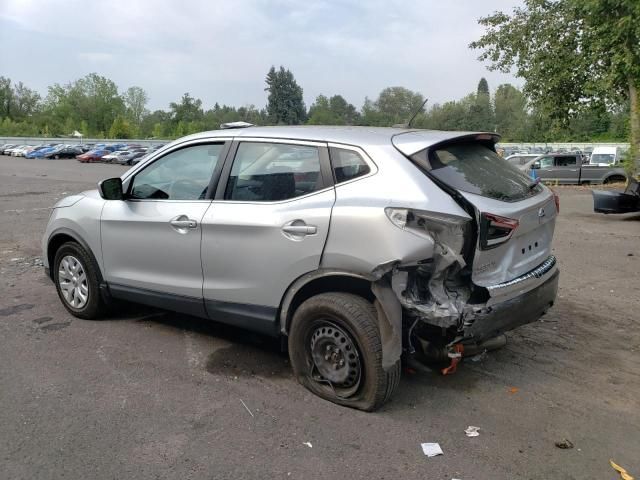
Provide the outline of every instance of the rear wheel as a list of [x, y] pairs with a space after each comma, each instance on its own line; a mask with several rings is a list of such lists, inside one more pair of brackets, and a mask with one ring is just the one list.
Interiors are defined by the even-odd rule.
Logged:
[[75, 242], [67, 242], [58, 249], [55, 255], [53, 267], [55, 285], [59, 296], [66, 309], [74, 316], [85, 319], [97, 319], [105, 311], [106, 307], [99, 290], [99, 275], [98, 268], [94, 261], [81, 245]]
[[386, 372], [382, 367], [382, 347], [377, 322], [376, 310], [369, 301], [356, 295], [344, 293], [325, 293], [313, 297], [304, 302], [295, 312], [289, 334], [288, 347], [294, 373], [300, 383], [316, 395], [338, 404], [368, 411], [376, 410], [391, 397], [399, 382], [400, 376], [400, 360]]

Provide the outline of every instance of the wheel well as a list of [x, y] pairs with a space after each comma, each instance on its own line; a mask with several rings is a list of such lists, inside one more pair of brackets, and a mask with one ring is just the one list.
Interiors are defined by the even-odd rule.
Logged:
[[48, 244], [47, 251], [47, 256], [49, 267], [49, 274], [53, 280], [53, 264], [56, 252], [63, 244], [72, 241], [78, 243], [75, 239], [69, 235], [61, 233], [62, 234], [57, 234], [50, 239]]
[[291, 319], [299, 306], [306, 300], [318, 294], [329, 292], [338, 292], [351, 293], [363, 297], [372, 302], [374, 301], [375, 297], [371, 289], [371, 282], [361, 278], [345, 275], [331, 275], [314, 279], [305, 284], [294, 296], [288, 307], [286, 319], [286, 331], [288, 332]]
[[611, 175], [605, 179], [604, 183], [622, 182], [626, 182], [626, 177], [621, 175]]
[[102, 274], [95, 257], [93, 253], [86, 243], [66, 233], [56, 233], [49, 241], [47, 249], [47, 256], [49, 267], [49, 274], [52, 280], [53, 279], [54, 271], [53, 264], [57, 250], [64, 244], [68, 242], [74, 242], [80, 245], [87, 253], [94, 264], [98, 275], [99, 281], [102, 282]]

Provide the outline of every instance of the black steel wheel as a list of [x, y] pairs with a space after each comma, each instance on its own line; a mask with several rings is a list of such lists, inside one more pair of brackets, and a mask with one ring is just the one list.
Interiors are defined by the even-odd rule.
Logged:
[[289, 354], [294, 372], [299, 382], [316, 395], [338, 404], [368, 411], [376, 410], [390, 398], [399, 382], [400, 374], [400, 360], [386, 371], [382, 368], [382, 349], [375, 308], [367, 299], [352, 294], [335, 292], [317, 295], [303, 302], [294, 313], [288, 339]]

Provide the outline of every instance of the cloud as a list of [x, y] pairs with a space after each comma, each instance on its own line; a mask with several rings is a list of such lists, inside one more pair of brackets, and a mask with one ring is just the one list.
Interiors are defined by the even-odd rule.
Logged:
[[[352, 104], [361, 105], [365, 97], [375, 98], [383, 87], [400, 85], [419, 91], [435, 102], [459, 98], [474, 90], [480, 77], [485, 75], [493, 88], [506, 81], [515, 82], [511, 76], [487, 71], [467, 45], [481, 33], [476, 19], [497, 10], [510, 10], [518, 0], [484, 0], [481, 5], [474, 0], [405, 2], [398, 0], [341, 1], [255, 0], [177, 2], [173, 0], [112, 0], [108, 2], [87, 2], [83, 0], [4, 0], [0, 13], [0, 39], [3, 46], [0, 57], [5, 75], [42, 89], [55, 82], [66, 83], [93, 71], [113, 79], [123, 90], [132, 85], [142, 86], [149, 93], [152, 108], [163, 108], [186, 92], [202, 99], [206, 107], [216, 102], [238, 105], [254, 104], [260, 107], [265, 105], [264, 78], [271, 65], [283, 65], [292, 70], [304, 90], [308, 106], [318, 94], [343, 94]], [[36, 51], [38, 60], [25, 62]]]

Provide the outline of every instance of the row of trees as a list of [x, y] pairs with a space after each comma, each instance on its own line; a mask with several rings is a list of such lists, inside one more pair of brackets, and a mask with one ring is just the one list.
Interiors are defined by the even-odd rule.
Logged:
[[487, 81], [483, 78], [479, 82], [476, 90], [461, 99], [425, 106], [424, 95], [402, 87], [390, 87], [383, 90], [375, 100], [366, 98], [360, 111], [340, 95], [319, 95], [307, 111], [303, 98], [303, 91], [289, 69], [271, 67], [266, 77], [267, 106], [259, 110], [253, 105], [238, 107], [217, 104], [206, 110], [201, 100], [186, 93], [178, 101], [170, 103], [168, 110], [147, 110], [148, 95], [141, 87], [133, 86], [121, 93], [113, 81], [94, 73], [66, 85], [53, 84], [44, 98], [21, 82], [13, 83], [8, 79], [0, 76], [0, 135], [67, 135], [76, 130], [89, 137], [130, 138], [174, 138], [204, 130], [215, 129], [222, 123], [240, 120], [261, 125], [286, 124], [388, 126], [407, 123], [413, 116], [412, 127], [448, 130], [473, 130], [496, 131], [502, 134], [505, 141], [597, 141], [611, 140], [624, 141], [628, 136], [629, 110], [615, 104], [583, 109], [565, 123], [557, 122], [542, 109], [532, 107], [522, 91], [510, 84], [499, 85], [492, 95]]

